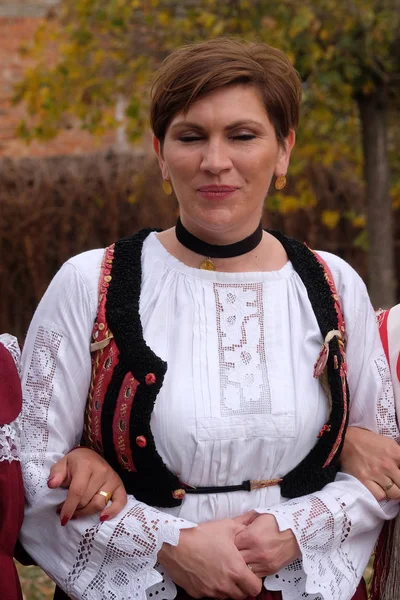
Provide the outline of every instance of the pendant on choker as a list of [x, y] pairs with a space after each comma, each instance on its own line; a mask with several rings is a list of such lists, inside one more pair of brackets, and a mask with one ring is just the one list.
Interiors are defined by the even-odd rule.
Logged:
[[210, 257], [208, 257], [202, 261], [199, 266], [199, 269], [210, 271], [216, 271], [216, 266], [214, 262], [212, 261]]

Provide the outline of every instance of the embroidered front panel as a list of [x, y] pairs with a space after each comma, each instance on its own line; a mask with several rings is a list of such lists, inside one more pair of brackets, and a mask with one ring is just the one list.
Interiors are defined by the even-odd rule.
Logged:
[[382, 392], [377, 404], [377, 418], [378, 432], [383, 435], [399, 440], [399, 431], [397, 426], [394, 397], [390, 371], [384, 353], [374, 361], [374, 362], [380, 378], [382, 382]]
[[36, 337], [26, 380], [22, 424], [22, 445], [25, 456], [30, 458], [25, 460], [24, 476], [26, 494], [30, 500], [45, 483], [41, 477], [41, 468], [44, 464], [49, 438], [48, 428], [42, 425], [48, 422], [48, 412], [53, 393], [53, 382], [56, 370], [57, 358], [62, 339], [60, 334], [40, 326]]
[[262, 414], [271, 413], [271, 398], [265, 349], [264, 332], [263, 287], [261, 283], [232, 284], [222, 284], [214, 283], [214, 289], [216, 308], [216, 319], [218, 342], [219, 359], [221, 416], [229, 416], [251, 414]]

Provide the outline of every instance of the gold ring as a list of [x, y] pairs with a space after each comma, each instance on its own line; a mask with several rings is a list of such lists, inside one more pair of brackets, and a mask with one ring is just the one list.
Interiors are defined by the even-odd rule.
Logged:
[[96, 493], [104, 497], [106, 501], [106, 503], [107, 505], [112, 496], [112, 492], [106, 492], [102, 490]]
[[384, 491], [387, 493], [393, 486], [394, 485], [394, 481], [391, 481], [389, 484], [384, 487]]
[[253, 572], [253, 568], [251, 564], [247, 563], [246, 564], [246, 565], [251, 572]]

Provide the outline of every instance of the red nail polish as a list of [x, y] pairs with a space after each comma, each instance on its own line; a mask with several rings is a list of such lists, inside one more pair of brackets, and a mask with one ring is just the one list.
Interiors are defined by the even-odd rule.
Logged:
[[69, 521], [69, 517], [65, 516], [64, 516], [61, 521], [61, 526], [65, 526], [68, 522]]
[[47, 481], [47, 485], [49, 488], [52, 481], [53, 481], [54, 477], [50, 477]]
[[109, 515], [105, 514], [106, 515], [102, 515], [100, 518], [100, 521], [103, 522], [107, 521], [109, 519]]

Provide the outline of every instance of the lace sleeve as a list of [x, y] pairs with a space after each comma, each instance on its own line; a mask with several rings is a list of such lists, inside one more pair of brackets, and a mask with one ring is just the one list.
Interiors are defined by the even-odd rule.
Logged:
[[[191, 523], [171, 516], [135, 501], [131, 498], [125, 514], [114, 524], [96, 524], [85, 530], [76, 553], [75, 559], [63, 583], [64, 588], [70, 597], [85, 600], [94, 600], [100, 598], [125, 598], [134, 597], [140, 600], [146, 600], [146, 589], [151, 599], [152, 593], [151, 588], [160, 584], [163, 598], [172, 600], [176, 594], [176, 588], [167, 575], [157, 563], [157, 554], [164, 542], [176, 546], [178, 542], [180, 529], [195, 526]], [[96, 564], [95, 569], [89, 567]], [[106, 536], [107, 544], [103, 543]]]
[[[0, 425], [0, 462], [7, 461], [10, 463], [13, 461], [19, 461], [20, 457], [20, 416], [10, 423]], [[21, 374], [20, 355], [20, 349], [17, 339], [9, 334], [2, 334], [0, 337], [0, 343], [3, 344], [11, 355], [15, 363], [19, 375]]]
[[21, 374], [21, 354], [20, 349], [17, 338], [9, 334], [2, 334], [0, 337], [0, 343], [3, 344], [8, 351], [11, 355], [13, 359], [17, 369], [20, 376]]
[[[21, 534], [22, 544], [35, 561], [74, 599], [125, 598], [145, 599], [147, 588], [162, 583], [163, 575], [156, 565], [158, 551], [163, 543], [178, 544], [180, 529], [195, 525], [147, 506], [129, 497], [127, 506], [118, 517], [108, 522], [99, 523], [98, 515], [69, 522], [66, 527], [61, 526], [55, 507], [65, 499], [66, 491], [62, 489], [50, 490], [46, 484], [51, 466], [80, 441], [86, 398], [91, 368], [89, 346], [91, 327], [96, 312], [97, 290], [96, 265], [92, 265], [93, 291], [74, 265], [66, 264], [56, 276], [38, 307], [30, 327], [24, 347], [22, 380], [24, 403], [22, 415], [22, 441], [21, 458], [26, 494], [26, 512]], [[175, 588], [165, 575], [162, 587], [166, 588], [172, 599], [175, 594]]]
[[[323, 488], [320, 492], [285, 502], [270, 509], [255, 509], [259, 512], [275, 515], [280, 531], [291, 529], [296, 537], [303, 557], [289, 565], [274, 576], [267, 577], [265, 584], [268, 589], [282, 590], [283, 600], [294, 600], [301, 597], [316, 600], [351, 600], [366, 567], [384, 520], [393, 518], [398, 514], [399, 502], [387, 501], [378, 503], [369, 491], [356, 479], [349, 475], [339, 473], [335, 481]], [[393, 391], [389, 368], [381, 345], [373, 311], [366, 294], [361, 288], [357, 303], [353, 300], [358, 309], [353, 316], [347, 345], [348, 375], [351, 402], [350, 409], [350, 424], [370, 429], [398, 440], [399, 436], [395, 414]]]

